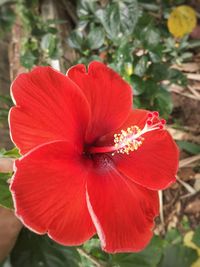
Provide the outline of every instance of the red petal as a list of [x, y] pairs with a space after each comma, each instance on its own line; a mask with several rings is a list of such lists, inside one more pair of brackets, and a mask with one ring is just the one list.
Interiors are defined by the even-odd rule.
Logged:
[[16, 172], [12, 181], [11, 188], [15, 204], [16, 213], [26, 226], [32, 230], [41, 234], [48, 233], [53, 239], [60, 243], [67, 245], [77, 245], [81, 244], [92, 236], [96, 232], [90, 217], [86, 203], [86, 167], [82, 164], [88, 164], [82, 161], [77, 151], [66, 142], [58, 141], [41, 146], [35, 149], [16, 162]]
[[[142, 145], [136, 151], [132, 152], [128, 155], [124, 154], [116, 154], [113, 158], [118, 169], [122, 173], [130, 178], [135, 182], [141, 185], [150, 189], [155, 190], [163, 189], [167, 187], [172, 183], [176, 181], [175, 177], [178, 167], [179, 152], [176, 144], [173, 140], [169, 133], [165, 130], [155, 130], [144, 135], [145, 140], [144, 140]], [[142, 110], [134, 110], [126, 122], [121, 128], [126, 130], [128, 126], [129, 127], [135, 125], [139, 126], [141, 130], [146, 122], [148, 111]]]
[[22, 154], [26, 153], [31, 149], [43, 143], [58, 140], [66, 140], [72, 142], [76, 142], [77, 145], [81, 147], [89, 119], [89, 107], [86, 98], [78, 87], [67, 77], [49, 67], [38, 67], [28, 74], [22, 74], [17, 77], [12, 86], [12, 94], [17, 106], [12, 108], [10, 114], [10, 126], [12, 138], [15, 143], [19, 147]]
[[101, 241], [102, 247], [105, 251], [110, 253], [123, 252], [134, 252], [142, 250], [149, 242], [152, 236], [153, 218], [158, 215], [159, 209], [159, 204], [157, 192], [149, 190], [137, 185], [117, 171], [113, 165], [110, 170], [106, 172], [104, 171], [89, 173], [87, 184], [87, 202], [89, 211]]
[[84, 65], [80, 64], [71, 68], [68, 72], [68, 76], [81, 88], [86, 96], [91, 107], [91, 111], [92, 115], [90, 125], [87, 133], [86, 142], [90, 143], [92, 142], [101, 136], [121, 126], [122, 123], [127, 119], [128, 115], [131, 110], [132, 102], [132, 95], [130, 86], [115, 72], [109, 68], [105, 65], [99, 62], [92, 62], [88, 68], [88, 73]]

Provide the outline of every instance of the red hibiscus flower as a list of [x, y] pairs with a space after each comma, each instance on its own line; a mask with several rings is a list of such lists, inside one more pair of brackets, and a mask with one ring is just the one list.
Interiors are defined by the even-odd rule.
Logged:
[[128, 252], [141, 250], [147, 245], [152, 236], [153, 222], [159, 211], [159, 204], [157, 190], [166, 188], [174, 181], [178, 163], [178, 151], [176, 145], [169, 134], [164, 128], [165, 121], [160, 119], [157, 112], [149, 112], [145, 110], [132, 109], [132, 94], [130, 86], [115, 72], [100, 62], [92, 62], [86, 71], [85, 66], [80, 64], [73, 67], [69, 70], [66, 76], [48, 67], [38, 67], [29, 73], [18, 75], [12, 86], [12, 95], [16, 105], [10, 112], [10, 127], [12, 139], [23, 156], [15, 162], [15, 173], [12, 180], [11, 189], [17, 215], [28, 228], [40, 234], [48, 233], [51, 238], [64, 245], [79, 245], [97, 233], [101, 241], [102, 248], [108, 252]]

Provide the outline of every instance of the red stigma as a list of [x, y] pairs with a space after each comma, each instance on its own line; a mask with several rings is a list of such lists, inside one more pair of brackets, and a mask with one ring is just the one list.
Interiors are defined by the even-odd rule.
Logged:
[[148, 118], [152, 118], [153, 116], [153, 114], [152, 113], [148, 113]]
[[157, 117], [159, 116], [159, 113], [156, 111], [154, 111], [153, 114], [156, 118]]
[[165, 125], [166, 124], [166, 120], [164, 119], [162, 119], [160, 120], [161, 124]]
[[150, 126], [154, 123], [150, 120], [146, 120], [148, 121], [146, 122], [148, 126]]

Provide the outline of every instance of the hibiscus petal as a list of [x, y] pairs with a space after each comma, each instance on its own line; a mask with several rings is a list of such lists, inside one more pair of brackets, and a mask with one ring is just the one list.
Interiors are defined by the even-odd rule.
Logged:
[[127, 118], [131, 110], [132, 102], [132, 94], [130, 86], [115, 72], [102, 63], [93, 61], [89, 66], [87, 73], [85, 66], [81, 64], [79, 64], [69, 69], [67, 74], [82, 90], [86, 96], [91, 107], [92, 115], [90, 124], [88, 129], [86, 138], [86, 142], [90, 143], [94, 141], [101, 136], [121, 126], [121, 125]]
[[[176, 181], [175, 176], [178, 168], [179, 152], [176, 144], [173, 140], [169, 133], [165, 130], [157, 130], [150, 132], [143, 135], [144, 139], [143, 143], [137, 150], [132, 152], [128, 155], [124, 154], [116, 154], [112, 157], [119, 171], [130, 178], [135, 182], [143, 186], [153, 190], [165, 189], [167, 187], [172, 183]], [[141, 130], [144, 126], [147, 118], [148, 111], [142, 110], [134, 110], [125, 123], [121, 128], [126, 130], [128, 126], [129, 127], [135, 125], [139, 126]]]
[[83, 162], [75, 148], [66, 142], [58, 141], [41, 146], [31, 151], [19, 160], [16, 161], [16, 171], [12, 180], [11, 189], [15, 205], [15, 210], [17, 215], [28, 228], [40, 234], [48, 233], [53, 239], [62, 244], [67, 245], [77, 245], [81, 244], [92, 236], [96, 232], [87, 208], [86, 201], [86, 180], [87, 170], [86, 166], [87, 162]]
[[17, 107], [13, 107], [10, 112], [10, 126], [12, 138], [22, 154], [43, 143], [59, 140], [66, 140], [71, 142], [75, 142], [81, 148], [85, 134], [89, 119], [89, 105], [82, 91], [67, 77], [49, 67], [38, 67], [28, 74], [22, 74], [17, 77], [13, 83], [11, 92]]
[[134, 252], [142, 250], [149, 242], [152, 236], [153, 218], [159, 214], [159, 204], [157, 192], [146, 189], [136, 184], [118, 172], [114, 167], [107, 171], [99, 171], [90, 172], [87, 182], [87, 202], [89, 211], [101, 241], [102, 249], [109, 253], [124, 252]]

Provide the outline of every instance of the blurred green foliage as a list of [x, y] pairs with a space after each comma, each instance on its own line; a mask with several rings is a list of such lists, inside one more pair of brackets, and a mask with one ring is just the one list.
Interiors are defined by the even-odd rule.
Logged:
[[5, 32], [6, 32], [10, 30], [12, 25], [15, 20], [15, 15], [10, 5], [14, 2], [13, 1], [7, 0], [1, 0], [0, 3], [0, 38], [4, 36]]
[[181, 149], [189, 153], [190, 154], [194, 155], [196, 154], [200, 154], [200, 145], [190, 142], [186, 141], [179, 140], [181, 141], [177, 141], [178, 144]]
[[10, 179], [12, 174], [10, 173], [0, 173], [0, 206], [7, 207], [5, 208], [13, 209], [13, 203], [11, 193], [9, 190], [8, 178], [9, 179]]
[[[179, 40], [175, 40], [170, 34], [166, 26], [166, 19], [174, 6], [185, 3], [185, 1], [173, 1], [165, 0], [158, 3], [154, 0], [149, 1], [145, 0], [112, 0], [108, 1], [88, 0], [77, 0], [77, 8], [78, 22], [75, 30], [71, 32], [70, 38], [66, 42], [79, 53], [79, 59], [75, 62], [88, 64], [92, 60], [99, 60], [107, 63], [121, 75], [132, 86], [134, 95], [134, 106], [140, 108], [144, 108], [152, 110], [158, 110], [163, 117], [167, 118], [173, 109], [171, 97], [168, 88], [172, 83], [184, 86], [187, 84], [187, 78], [179, 71], [170, 67], [174, 63], [180, 63], [192, 57], [192, 54], [189, 49], [192, 45], [187, 36]], [[41, 14], [39, 0], [25, 0], [9, 1], [4, 0], [0, 8], [0, 12], [4, 12], [0, 17], [8, 22], [8, 28], [14, 20], [14, 14], [18, 15], [23, 26], [24, 36], [21, 45], [21, 53], [20, 57], [21, 63], [25, 68], [30, 69], [36, 65], [48, 65], [54, 59], [58, 59], [62, 56], [63, 52], [61, 48], [57, 26], [58, 23], [65, 23], [65, 21], [53, 20], [45, 20]]]
[[3, 121], [7, 120], [9, 110], [12, 104], [12, 101], [9, 95], [1, 95], [0, 93], [0, 127], [1, 125], [3, 122]]
[[8, 151], [4, 149], [0, 149], [0, 157], [7, 158], [7, 157], [9, 158], [13, 158], [15, 159], [20, 157], [19, 151], [15, 146], [13, 149], [9, 150]]
[[78, 267], [80, 260], [80, 256], [76, 249], [62, 246], [56, 243], [46, 236], [42, 236], [42, 237], [31, 232], [26, 229], [23, 229], [13, 250], [10, 257], [10, 260], [12, 267], [37, 267], [41, 266], [46, 267]]
[[[46, 236], [39, 236], [26, 229], [23, 229], [11, 254], [4, 264], [0, 265], [0, 267], [6, 267], [6, 265], [12, 267], [58, 267], [76, 267], [80, 266], [85, 267], [94, 267], [98, 266], [105, 267], [174, 267], [172, 266], [181, 267], [190, 267], [198, 258], [197, 250], [186, 246], [183, 241], [183, 235], [175, 229], [168, 231], [165, 240], [158, 236], [154, 236], [147, 248], [141, 252], [137, 253], [107, 254], [101, 250], [99, 240], [94, 238], [85, 243], [82, 247], [77, 248], [73, 247], [65, 247], [54, 242]], [[194, 240], [196, 240], [199, 235], [199, 230], [198, 228], [194, 234]]]
[[168, 88], [172, 83], [184, 86], [188, 83], [186, 77], [179, 71], [169, 67], [174, 63], [179, 63], [191, 56], [192, 54], [188, 52], [188, 36], [186, 36], [178, 42], [170, 35], [166, 26], [166, 18], [170, 11], [171, 6], [178, 3], [174, 1], [161, 1], [160, 6], [154, 1], [148, 1], [126, 0], [120, 1], [110, 0], [106, 5], [102, 6], [99, 1], [82, 0], [78, 2], [77, 11], [79, 18], [78, 24], [68, 40], [70, 45], [79, 52], [80, 56], [78, 62], [87, 64], [92, 60], [100, 60], [107, 63], [121, 75], [132, 86], [134, 94], [134, 107], [143, 108], [160, 111], [161, 115], [167, 118], [172, 110], [172, 102]]
[[[76, 27], [67, 41], [79, 54], [79, 58], [77, 62], [87, 64], [92, 60], [99, 60], [107, 63], [121, 75], [132, 86], [134, 95], [134, 106], [140, 108], [144, 108], [152, 110], [158, 110], [163, 117], [167, 118], [173, 109], [171, 97], [168, 89], [170, 84], [174, 83], [183, 86], [187, 84], [187, 78], [179, 71], [170, 67], [174, 63], [180, 63], [192, 57], [192, 54], [189, 49], [192, 45], [187, 36], [179, 40], [175, 40], [170, 34], [166, 26], [166, 19], [174, 6], [186, 2], [184, 1], [160, 1], [160, 5], [154, 0], [150, 1], [140, 0], [111, 0], [104, 4], [97, 0], [77, 0], [77, 8], [78, 22]], [[53, 20], [45, 20], [41, 15], [41, 11], [39, 7], [39, 0], [29, 0], [5, 1], [0, 7], [1, 14], [0, 17], [10, 23], [2, 24], [9, 28], [14, 19], [15, 12], [19, 17], [23, 26], [24, 36], [21, 45], [21, 63], [25, 68], [30, 69], [35, 65], [48, 65], [54, 59], [58, 59], [62, 56], [63, 52], [60, 45], [58, 31], [56, 27], [58, 23], [65, 23], [65, 21]], [[14, 4], [15, 9], [10, 7]]]
[[15, 6], [15, 11], [19, 16], [21, 23], [23, 26], [24, 36], [21, 45], [21, 56], [20, 58], [22, 66], [30, 70], [34, 65], [48, 65], [51, 59], [56, 59], [60, 56], [59, 47], [59, 42], [57, 36], [57, 30], [55, 26], [56, 21], [50, 20], [44, 20], [40, 13], [39, 6], [39, 1], [37, 0], [27, 1], [29, 0], [17, 0]]

